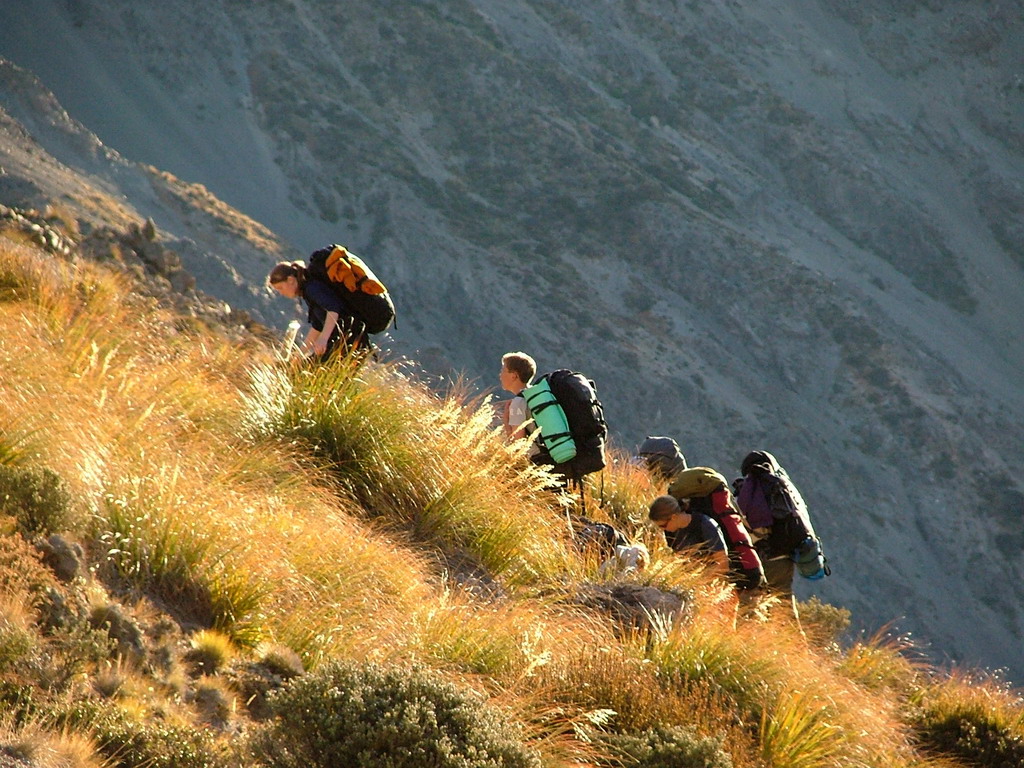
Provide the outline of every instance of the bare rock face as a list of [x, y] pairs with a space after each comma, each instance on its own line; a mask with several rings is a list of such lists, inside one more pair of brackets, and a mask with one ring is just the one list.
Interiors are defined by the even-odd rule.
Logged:
[[0, 230], [15, 231], [24, 235], [32, 242], [42, 247], [51, 253], [63, 256], [69, 256], [74, 245], [69, 239], [56, 229], [48, 224], [42, 216], [35, 211], [25, 212], [0, 204]]

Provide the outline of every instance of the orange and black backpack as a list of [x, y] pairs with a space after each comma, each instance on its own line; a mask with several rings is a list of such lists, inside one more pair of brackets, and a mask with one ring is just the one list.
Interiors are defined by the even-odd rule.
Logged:
[[354, 315], [365, 324], [367, 333], [381, 333], [391, 325], [395, 318], [395, 308], [387, 289], [363, 260], [348, 251], [344, 246], [333, 244], [311, 253], [307, 270], [309, 277], [329, 283]]

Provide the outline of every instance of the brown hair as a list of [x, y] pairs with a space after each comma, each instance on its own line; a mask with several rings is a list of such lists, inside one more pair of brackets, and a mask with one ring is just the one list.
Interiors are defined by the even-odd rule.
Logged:
[[663, 495], [658, 497], [651, 503], [648, 516], [650, 521], [659, 522], [669, 519], [679, 512], [684, 511], [678, 500], [669, 495]]
[[521, 352], [510, 352], [502, 356], [502, 365], [509, 371], [517, 375], [521, 382], [528, 386], [536, 373], [537, 368], [534, 359], [525, 353]]
[[306, 270], [304, 262], [302, 260], [289, 262], [278, 262], [271, 270], [267, 278], [267, 287], [277, 283], [283, 282], [290, 277], [296, 277], [300, 288], [304, 287], [306, 280]]

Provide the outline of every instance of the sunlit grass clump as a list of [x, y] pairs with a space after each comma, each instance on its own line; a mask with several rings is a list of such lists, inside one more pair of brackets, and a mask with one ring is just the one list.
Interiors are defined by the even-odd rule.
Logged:
[[992, 767], [1024, 765], [1024, 700], [1020, 694], [993, 676], [959, 672], [922, 687], [913, 697], [913, 703], [919, 708], [913, 722], [919, 738], [927, 749], [952, 755], [973, 766]]
[[493, 432], [490, 407], [455, 394], [443, 398], [434, 396], [403, 373], [399, 364], [366, 365], [353, 358], [313, 368], [264, 367], [255, 370], [246, 421], [257, 436], [288, 440], [300, 439], [329, 465], [332, 473], [370, 515], [393, 527], [400, 526], [417, 538], [437, 542], [448, 551], [466, 550], [493, 574], [501, 575], [510, 582], [531, 583], [571, 568], [565, 547], [566, 529], [550, 493], [542, 490], [549, 480], [543, 472], [521, 459], [522, 446], [509, 446]]
[[102, 754], [93, 740], [87, 736], [70, 730], [56, 730], [34, 722], [18, 726], [0, 719], [0, 753], [10, 760], [12, 765], [46, 768], [108, 768], [110, 764]]

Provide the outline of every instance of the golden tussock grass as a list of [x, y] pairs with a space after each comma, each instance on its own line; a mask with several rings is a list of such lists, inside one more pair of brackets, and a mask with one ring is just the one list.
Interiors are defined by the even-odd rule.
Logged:
[[41, 723], [29, 723], [20, 727], [0, 725], [0, 747], [6, 755], [20, 759], [18, 765], [30, 765], [34, 768], [110, 768], [112, 764], [99, 753], [93, 740], [87, 736], [68, 729], [54, 730]]
[[[877, 638], [843, 649], [803, 636], [776, 608], [758, 617], [737, 619], [730, 588], [711, 578], [699, 562], [671, 554], [646, 521], [647, 503], [662, 490], [618, 451], [603, 476], [588, 481], [588, 516], [612, 522], [652, 550], [648, 569], [618, 581], [598, 576], [599, 561], [576, 554], [566, 516], [575, 499], [543, 490], [549, 478], [493, 430], [489, 404], [459, 388], [441, 396], [426, 389], [406, 363], [344, 360], [311, 369], [282, 362], [271, 349], [241, 349], [212, 331], [188, 329], [121, 278], [93, 265], [42, 257], [26, 246], [0, 243], [0, 462], [39, 464], [60, 473], [77, 498], [75, 533], [86, 541], [94, 576], [109, 588], [207, 630], [191, 638], [213, 676], [235, 656], [256, 658], [275, 646], [291, 665], [311, 669], [332, 658], [424, 664], [481, 691], [523, 725], [550, 766], [602, 761], [599, 735], [686, 724], [704, 736], [722, 737], [736, 768], [942, 766], [944, 757], [916, 752], [909, 707], [948, 707], [954, 699], [995, 710], [1009, 733], [1021, 730], [1019, 705], [1010, 691], [972, 680], [932, 683], [931, 672], [905, 647]], [[191, 710], [175, 702], [199, 690], [171, 668], [166, 682], [143, 686], [134, 667], [122, 666], [96, 676], [94, 690], [142, 719], [156, 712], [176, 724], [197, 717], [220, 728], [237, 715], [237, 704], [218, 679], [206, 680]], [[685, 620], [652, 619], [645, 630], [630, 629], [576, 602], [576, 591], [586, 581], [672, 591], [686, 602]], [[14, 613], [11, 665], [21, 657], [16, 632], [30, 633], [31, 615]], [[11, 578], [7, 602], [32, 588]]]

